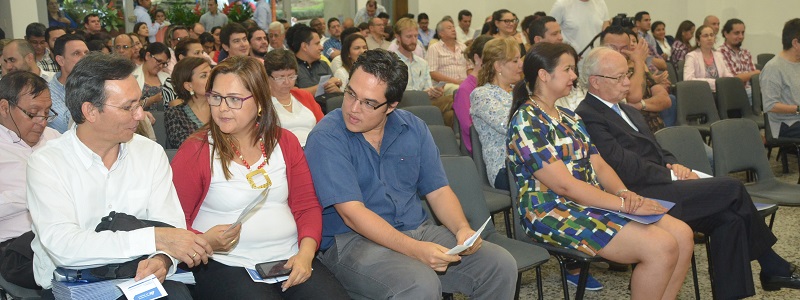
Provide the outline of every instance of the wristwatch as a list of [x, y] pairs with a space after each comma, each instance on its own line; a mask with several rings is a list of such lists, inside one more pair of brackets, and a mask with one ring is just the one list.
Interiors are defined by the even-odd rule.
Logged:
[[[641, 110], [644, 111], [646, 110], [646, 103], [644, 99], [640, 101], [641, 105]], [[798, 109], [800, 112], [800, 107]]]
[[797, 105], [796, 108], [795, 114], [798, 115], [800, 115], [800, 105]]

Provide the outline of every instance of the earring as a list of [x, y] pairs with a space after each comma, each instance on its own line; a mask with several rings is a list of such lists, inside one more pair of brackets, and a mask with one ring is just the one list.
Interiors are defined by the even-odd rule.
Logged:
[[257, 113], [260, 118], [262, 110], [260, 106]]
[[189, 91], [190, 96], [194, 96], [195, 95], [194, 91]]
[[502, 76], [502, 72], [498, 72], [498, 75], [501, 76]]

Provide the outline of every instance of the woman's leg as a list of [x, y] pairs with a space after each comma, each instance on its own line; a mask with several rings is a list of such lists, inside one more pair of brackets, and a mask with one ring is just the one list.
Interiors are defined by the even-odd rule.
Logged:
[[693, 232], [689, 226], [683, 222], [674, 218], [669, 215], [665, 215], [661, 220], [653, 225], [670, 233], [678, 244], [678, 257], [675, 268], [673, 272], [662, 299], [675, 299], [680, 290], [690, 266], [694, 247]]
[[664, 295], [678, 259], [678, 244], [673, 235], [660, 227], [640, 224], [635, 222], [630, 222], [621, 229], [604, 248], [597, 252], [601, 257], [620, 263], [639, 263], [632, 273], [631, 284], [631, 299], [661, 299]]

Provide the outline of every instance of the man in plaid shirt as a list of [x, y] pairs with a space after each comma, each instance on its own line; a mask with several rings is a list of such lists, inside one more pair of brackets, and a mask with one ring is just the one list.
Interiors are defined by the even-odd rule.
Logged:
[[727, 21], [722, 29], [725, 40], [724, 44], [720, 47], [720, 51], [723, 55], [725, 62], [734, 75], [745, 83], [746, 89], [749, 97], [751, 97], [751, 89], [749, 83], [751, 76], [761, 73], [754, 66], [751, 54], [748, 50], [741, 48], [742, 43], [744, 39], [745, 29], [745, 24], [739, 19], [734, 18]]

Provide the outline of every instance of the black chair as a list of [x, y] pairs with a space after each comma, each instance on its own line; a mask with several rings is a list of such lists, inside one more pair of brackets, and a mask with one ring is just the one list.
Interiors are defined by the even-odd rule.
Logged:
[[165, 149], [165, 152], [168, 157], [169, 161], [171, 162], [175, 156], [178, 150], [179, 149]]
[[[788, 159], [786, 150], [790, 149], [794, 151], [798, 158], [798, 170], [800, 170], [800, 138], [795, 138], [779, 137], [773, 136], [771, 125], [769, 121], [769, 112], [763, 112], [764, 124], [764, 132], [765, 142], [764, 146], [768, 148], [771, 153], [771, 147], [777, 147], [780, 149], [776, 158], [780, 158], [782, 166], [783, 173], [788, 173]], [[798, 177], [798, 184], [800, 184], [800, 177]], [[768, 151], [767, 155], [768, 159], [770, 155]]]
[[[468, 222], [473, 229], [477, 229], [489, 218], [490, 214], [485, 201], [482, 196], [478, 171], [470, 158], [465, 156], [445, 157], [441, 158], [450, 186], [457, 196], [461, 204]], [[482, 238], [486, 241], [499, 245], [511, 253], [517, 262], [518, 272], [515, 294], [515, 299], [519, 299], [519, 293], [522, 273], [535, 267], [538, 292], [538, 298], [543, 300], [542, 281], [540, 266], [549, 260], [549, 255], [546, 250], [538, 246], [511, 239], [498, 233], [490, 222], [482, 233]]]
[[739, 78], [733, 77], [725, 77], [716, 79], [716, 87], [719, 110], [719, 118], [724, 119], [738, 117], [752, 120], [758, 124], [760, 129], [764, 127], [764, 119], [760, 115], [756, 115], [753, 111], [753, 107], [749, 102], [744, 83]]
[[667, 66], [668, 78], [673, 85], [677, 83], [678, 81], [677, 70], [676, 72], [675, 66], [670, 62], [668, 61], [666, 62]]
[[157, 143], [161, 145], [164, 149], [168, 148], [168, 139], [166, 129], [164, 111], [150, 110], [150, 111], [154, 117], [155, 121], [152, 125], [156, 138]]
[[757, 55], [757, 64], [761, 65], [762, 67], [766, 65], [768, 61], [772, 59], [775, 55], [776, 54], [768, 53], [762, 53]]
[[327, 111], [326, 113], [342, 107], [343, 100], [343, 96], [335, 96], [328, 99], [326, 105]]
[[765, 155], [760, 132], [755, 122], [744, 119], [730, 119], [720, 121], [712, 125], [712, 139], [715, 163], [714, 168], [716, 176], [724, 176], [732, 172], [751, 171], [755, 173], [756, 182], [745, 185], [750, 195], [769, 200], [781, 205], [794, 206], [800, 205], [800, 185], [784, 183], [776, 179], [772, 171], [768, 160]]
[[441, 156], [459, 156], [461, 155], [459, 147], [457, 141], [453, 132], [449, 127], [442, 125], [429, 125], [428, 127], [431, 133], [435, 143], [439, 150]]
[[677, 88], [677, 125], [687, 125], [698, 128], [703, 136], [706, 137], [710, 134], [710, 124], [719, 120], [719, 115], [714, 100], [714, 96], [708, 83], [703, 81], [681, 81], [676, 84]]
[[436, 107], [431, 105], [425, 106], [412, 106], [401, 108], [409, 112], [410, 112], [424, 121], [428, 125], [440, 125], [444, 127], [445, 123], [440, 110]]
[[432, 106], [430, 98], [426, 92], [423, 91], [407, 90], [403, 92], [403, 96], [400, 102], [397, 107], [402, 108], [412, 106]]
[[752, 102], [753, 110], [756, 115], [760, 115], [763, 111], [763, 103], [761, 89], [760, 78], [760, 74], [756, 74], [750, 77], [750, 82], [752, 94]]
[[14, 284], [7, 281], [0, 275], [0, 299], [29, 300], [36, 300], [41, 299], [40, 290], [36, 290], [24, 288]]
[[494, 214], [499, 212], [503, 213], [507, 236], [512, 237], [513, 235], [510, 216], [511, 212], [511, 200], [509, 191], [498, 189], [491, 187], [488, 176], [486, 172], [486, 166], [483, 158], [482, 147], [478, 134], [474, 126], [470, 126], [472, 150], [472, 158], [478, 170], [483, 186], [484, 196], [491, 213]]
[[675, 67], [676, 68], [676, 72], [677, 82], [675, 83], [683, 81], [684, 77], [684, 72], [685, 60], [680, 60]]
[[460, 122], [457, 115], [455, 114], [454, 113], [453, 124], [453, 130], [458, 140], [459, 148], [462, 156], [470, 156], [470, 154], [467, 149], [460, 131]]

